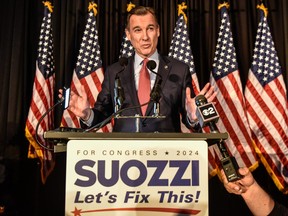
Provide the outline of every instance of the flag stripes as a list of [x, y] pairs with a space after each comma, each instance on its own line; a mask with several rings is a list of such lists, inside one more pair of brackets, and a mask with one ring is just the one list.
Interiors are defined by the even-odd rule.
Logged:
[[[235, 157], [239, 166], [245, 166], [253, 168], [257, 165], [257, 156], [254, 150], [251, 133], [248, 122], [245, 108], [245, 104], [239, 72], [238, 68], [238, 64], [236, 60], [236, 54], [231, 30], [229, 17], [227, 9], [228, 5], [224, 3], [221, 9], [221, 24], [219, 30], [215, 54], [212, 71], [210, 77], [210, 82], [217, 93], [215, 101], [215, 106], [219, 114], [220, 118], [217, 124], [220, 132], [229, 132], [229, 138], [225, 142], [227, 149], [231, 155]], [[214, 157], [215, 155], [215, 161], [219, 160], [214, 148], [209, 147], [209, 150]], [[213, 167], [210, 166], [209, 169]]]
[[[86, 26], [82, 40], [77, 60], [72, 79], [71, 88], [72, 91], [81, 96], [81, 87], [83, 86], [89, 102], [91, 107], [93, 107], [97, 99], [98, 94], [101, 90], [101, 83], [103, 82], [104, 76], [100, 52], [100, 47], [98, 39], [98, 34], [95, 15], [92, 10], [89, 10]], [[63, 127], [74, 127], [79, 128], [80, 126], [79, 118], [74, 115], [73, 113], [66, 109], [63, 114], [62, 123]], [[107, 125], [102, 128], [99, 132], [107, 132], [111, 131], [111, 126]], [[95, 2], [93, 5], [90, 3], [91, 8], [95, 6]]]
[[[53, 144], [48, 143], [43, 137], [44, 132], [54, 128], [54, 118], [53, 111], [46, 115], [40, 123], [39, 121], [48, 111], [54, 104], [54, 97], [55, 75], [53, 53], [53, 40], [51, 18], [52, 9], [50, 2], [46, 2], [44, 6], [49, 6], [49, 10], [45, 7], [45, 14], [42, 21], [40, 32], [38, 48], [38, 54], [36, 62], [36, 68], [31, 102], [28, 116], [26, 121], [25, 134], [28, 141], [29, 141], [28, 158], [38, 158], [41, 163], [41, 178], [43, 183], [45, 183], [47, 178], [52, 171], [55, 165], [54, 154], [50, 149], [52, 148]], [[36, 131], [38, 123], [39, 124], [38, 131]]]
[[285, 193], [288, 193], [288, 114], [287, 92], [283, 77], [281, 68], [270, 30], [267, 20], [267, 14], [263, 11], [267, 11], [262, 3], [258, 8], [260, 8], [260, 21], [258, 26], [252, 63], [248, 73], [248, 79], [246, 83], [245, 92], [246, 104], [249, 123], [252, 130], [252, 134], [255, 141], [255, 148], [262, 162], [271, 176], [279, 190]]

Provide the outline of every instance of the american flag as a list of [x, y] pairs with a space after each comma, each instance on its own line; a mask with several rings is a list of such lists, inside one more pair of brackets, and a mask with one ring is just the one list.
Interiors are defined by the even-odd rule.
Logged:
[[119, 58], [123, 57], [127, 57], [127, 58], [133, 55], [134, 53], [134, 48], [131, 43], [128, 39], [125, 33], [124, 34], [123, 38], [122, 40], [120, 54]]
[[196, 72], [192, 53], [190, 43], [189, 34], [185, 20], [183, 14], [181, 14], [178, 19], [173, 34], [168, 56], [176, 59], [185, 63], [189, 66], [189, 68], [192, 78], [192, 84], [195, 94], [199, 94], [199, 84]]
[[[104, 78], [104, 74], [102, 66], [102, 62], [100, 52], [100, 47], [98, 39], [98, 32], [96, 22], [96, 3], [89, 3], [89, 11], [86, 25], [80, 48], [76, 65], [73, 75], [72, 80], [71, 86], [71, 90], [80, 96], [81, 86], [83, 86], [87, 95], [89, 102], [91, 107], [93, 107], [98, 95], [101, 90], [101, 85]], [[74, 127], [79, 128], [80, 126], [79, 117], [75, 116], [70, 110], [66, 109], [63, 113], [62, 126], [67, 127]], [[111, 124], [103, 127], [101, 132], [107, 132], [111, 131]]]
[[[131, 43], [126, 36], [125, 31], [124, 32], [121, 45], [119, 60], [121, 57], [125, 57], [127, 58], [133, 55], [134, 53], [134, 48]], [[131, 3], [127, 4], [127, 12], [128, 12], [135, 7], [135, 4], [134, 4], [130, 2]]]
[[[174, 29], [174, 33], [173, 34], [168, 56], [187, 64], [189, 66], [190, 74], [191, 72], [193, 91], [194, 89], [195, 94], [199, 94], [199, 84], [196, 72], [195, 71], [195, 67], [192, 53], [190, 43], [189, 34], [185, 19], [184, 18], [184, 12], [181, 10], [186, 8], [185, 2], [181, 3], [183, 4], [178, 5], [178, 12], [179, 16]], [[191, 131], [187, 129], [183, 123], [181, 123], [181, 130], [183, 133], [187, 133], [191, 132]]]
[[[245, 89], [245, 95], [249, 122], [256, 145], [256, 150], [260, 157], [262, 162], [271, 176], [278, 188], [278, 189], [288, 194], [288, 125], [288, 115], [287, 92], [277, 54], [275, 49], [274, 44], [264, 11], [260, 10], [261, 16], [258, 27], [252, 63], [248, 74], [248, 78]], [[263, 3], [261, 7], [264, 7]]]
[[[38, 135], [36, 133], [36, 128], [40, 118], [54, 105], [54, 97], [55, 75], [53, 53], [53, 46], [52, 27], [51, 18], [52, 8], [51, 3], [45, 2], [47, 8], [45, 8], [45, 14], [41, 26], [39, 43], [38, 48], [38, 56], [36, 62], [36, 71], [34, 81], [32, 98], [28, 115], [26, 122], [25, 135], [29, 142], [28, 158], [38, 158], [41, 162], [41, 178], [43, 183], [45, 183], [48, 176], [53, 169], [55, 164], [53, 152], [43, 148], [38, 145], [37, 140], [43, 145], [49, 149], [53, 147], [43, 139], [43, 133], [48, 130], [53, 129], [53, 112], [48, 113], [39, 126], [38, 131]], [[51, 8], [51, 12], [47, 10]]]
[[[256, 168], [257, 164], [256, 154], [253, 147], [251, 134], [245, 110], [244, 96], [243, 96], [241, 83], [233, 40], [227, 8], [229, 6], [226, 2], [221, 9], [221, 23], [218, 36], [215, 54], [210, 80], [211, 85], [214, 86], [217, 93], [215, 104], [216, 108], [219, 113], [220, 118], [217, 124], [220, 132], [229, 132], [229, 138], [225, 140], [228, 151], [235, 157], [240, 167], [245, 166], [252, 168]], [[215, 145], [208, 148], [209, 150], [210, 165], [209, 166], [211, 172], [216, 167], [211, 160], [214, 156], [216, 161], [218, 160], [214, 150]]]

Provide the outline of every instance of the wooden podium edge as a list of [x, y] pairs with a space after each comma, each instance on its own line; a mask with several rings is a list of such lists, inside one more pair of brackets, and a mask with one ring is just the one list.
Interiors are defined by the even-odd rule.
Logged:
[[215, 144], [221, 140], [226, 140], [229, 136], [228, 132], [224, 133], [121, 133], [117, 132], [107, 133], [96, 133], [90, 132], [86, 133], [80, 132], [72, 132], [50, 131], [46, 131], [44, 134], [44, 138], [48, 141], [54, 143], [54, 152], [65, 152], [66, 150], [67, 144], [69, 140], [104, 140], [102, 139], [111, 140], [205, 140], [208, 144], [208, 146]]

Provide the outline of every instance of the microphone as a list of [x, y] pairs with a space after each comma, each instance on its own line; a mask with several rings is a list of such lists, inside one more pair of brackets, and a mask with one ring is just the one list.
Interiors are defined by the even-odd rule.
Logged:
[[160, 114], [160, 106], [159, 101], [161, 97], [161, 91], [162, 76], [154, 71], [154, 70], [156, 67], [156, 62], [153, 60], [149, 60], [147, 63], [147, 67], [152, 73], [156, 74], [157, 77], [154, 85], [152, 90], [150, 94], [150, 100], [154, 102], [154, 109], [153, 107], [154, 112], [154, 116], [159, 116]]
[[117, 73], [115, 77], [114, 95], [114, 101], [115, 103], [114, 112], [117, 112], [122, 106], [125, 99], [124, 91], [123, 89], [119, 75], [119, 74], [125, 70], [128, 63], [128, 59], [125, 57], [121, 57], [119, 60], [119, 64], [121, 65], [122, 69], [118, 72]]
[[150, 94], [150, 96], [151, 100], [155, 102], [159, 102], [159, 101], [161, 97], [161, 90], [162, 76], [154, 71], [154, 70], [156, 67], [156, 62], [153, 60], [149, 60], [147, 63], [147, 67], [152, 73], [156, 74], [157, 77], [153, 88]]
[[219, 115], [213, 103], [208, 103], [206, 97], [203, 95], [199, 95], [195, 97], [195, 102], [197, 106], [196, 115], [200, 125], [202, 128], [208, 125], [210, 129], [211, 133], [219, 133], [216, 123], [218, 122], [219, 116]]
[[[196, 115], [199, 121], [199, 123], [202, 128], [205, 126], [209, 126], [210, 132], [213, 133], [219, 133], [219, 131], [216, 124], [219, 118], [219, 115], [213, 103], [208, 103], [206, 97], [203, 95], [199, 95], [195, 97], [195, 102], [197, 106]], [[225, 174], [229, 182], [235, 181], [241, 179], [242, 176], [240, 175], [238, 171], [239, 167], [235, 158], [235, 157], [229, 155], [225, 144], [223, 140], [220, 140], [217, 144], [218, 147], [222, 156], [222, 158], [220, 161]]]

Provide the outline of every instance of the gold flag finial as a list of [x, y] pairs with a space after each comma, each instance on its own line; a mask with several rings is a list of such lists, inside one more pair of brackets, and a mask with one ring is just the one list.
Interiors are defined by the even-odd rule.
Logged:
[[219, 10], [221, 10], [222, 7], [226, 7], [228, 10], [230, 6], [231, 5], [227, 2], [223, 2], [225, 3], [219, 4], [218, 9]]
[[97, 4], [94, 2], [89, 2], [88, 11], [90, 12], [92, 9], [93, 11], [94, 16], [98, 15], [97, 14]]
[[46, 8], [47, 6], [47, 8], [50, 12], [51, 14], [53, 11], [53, 7], [50, 1], [46, 1], [44, 2], [43, 0], [42, 4], [43, 3]]
[[187, 9], [187, 6], [185, 2], [180, 3], [182, 4], [178, 4], [178, 16], [180, 16], [182, 14], [187, 25], [187, 17], [183, 10]]
[[266, 18], [268, 15], [268, 8], [264, 6], [263, 2], [261, 5], [257, 5], [257, 9], [259, 9], [263, 11]]
[[134, 5], [131, 1], [128, 5], [127, 3], [127, 12], [130, 12], [134, 7], [135, 9], [135, 3]]

